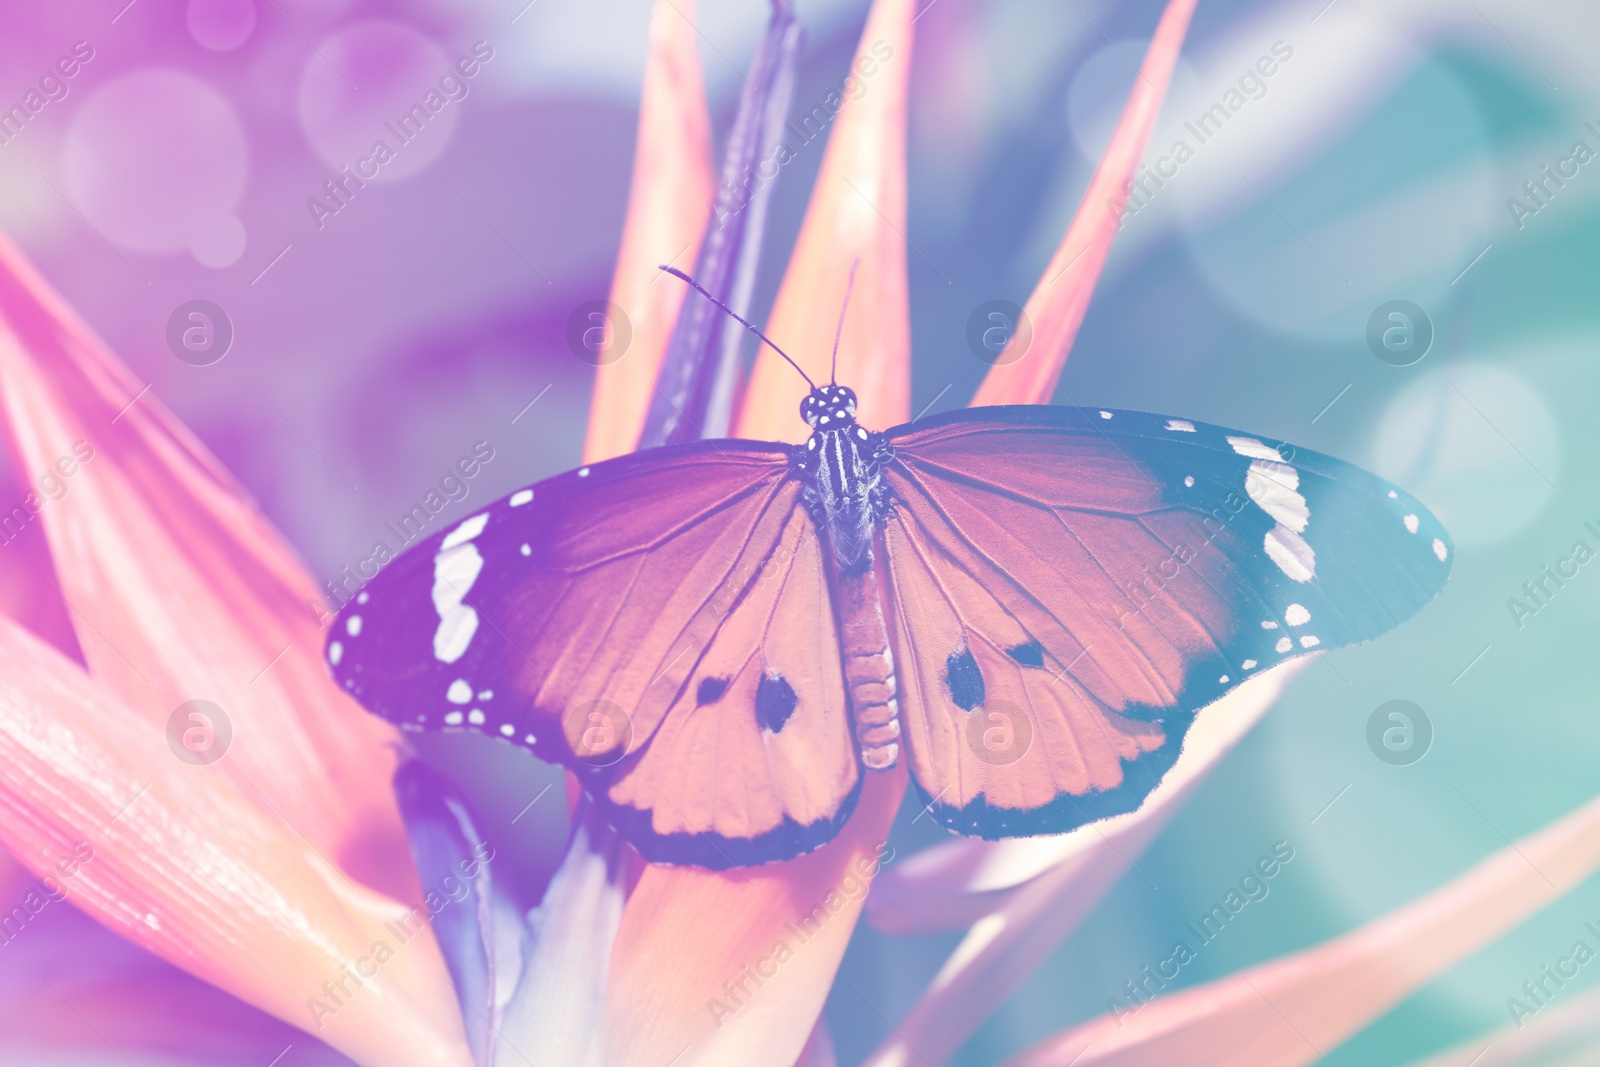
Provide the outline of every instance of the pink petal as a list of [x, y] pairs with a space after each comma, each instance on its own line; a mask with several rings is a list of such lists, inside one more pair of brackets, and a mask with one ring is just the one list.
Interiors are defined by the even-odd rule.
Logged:
[[1457, 879], [1378, 920], [1321, 945], [1241, 971], [1220, 980], [1159, 997], [1118, 1020], [1106, 1015], [1066, 1031], [1009, 1062], [1009, 1067], [1055, 1067], [1101, 1065], [1148, 1067], [1178, 1063], [1200, 1067], [1289, 1067], [1313, 1063], [1452, 965], [1570, 891], [1600, 868], [1600, 799], [1596, 799], [1547, 827], [1496, 852]]
[[263, 1067], [290, 1048], [283, 1061], [296, 1067], [347, 1067], [352, 1061], [316, 1039], [179, 970], [111, 933], [67, 904], [47, 905], [4, 945], [4, 968], [0, 970], [0, 998], [9, 1008], [0, 1018], [0, 1061], [16, 1063], [90, 1062], [114, 1062], [117, 1053], [172, 1065]]
[[[871, 904], [878, 923], [902, 934], [969, 924], [973, 927], [933, 980], [927, 992], [868, 1062], [875, 1067], [922, 1062], [922, 1055], [940, 1063], [955, 1053], [992, 1012], [1052, 953], [1121, 877], [1209, 771], [1278, 699], [1285, 684], [1307, 661], [1293, 662], [1256, 677], [1198, 714], [1178, 761], [1140, 809], [1062, 835], [1009, 842], [999, 854], [1013, 865], [1010, 869], [980, 863], [991, 843], [960, 843], [959, 863], [927, 863], [889, 869], [874, 890]], [[953, 869], [967, 876], [953, 885], [940, 885], [939, 875]], [[911, 913], [908, 920], [889, 919], [901, 908]]]
[[584, 458], [590, 463], [635, 450], [661, 363], [688, 288], [672, 279], [662, 280], [662, 263], [689, 270], [698, 252], [714, 192], [710, 128], [697, 47], [692, 0], [657, 0], [650, 23], [650, 48], [646, 66], [628, 213], [609, 298], [627, 314], [633, 337], [627, 352], [617, 361], [598, 367]]
[[[834, 339], [852, 260], [861, 260], [839, 350], [838, 380], [858, 392], [860, 420], [867, 426], [886, 428], [909, 419], [910, 375], [910, 326], [906, 263], [906, 113], [912, 45], [911, 0], [875, 0], [852, 65], [871, 64], [875, 68], [858, 98], [845, 100], [835, 119], [805, 218], [765, 332], [819, 383], [828, 381]], [[797, 410], [808, 389], [799, 374], [763, 347], [755, 366], [734, 436], [799, 441], [808, 431]], [[795, 151], [812, 150], [792, 143]]]
[[[9, 619], [0, 618], [0, 843], [74, 905], [133, 943], [294, 1026], [305, 1028], [365, 1065], [469, 1064], [454, 1000], [431, 930], [392, 926], [408, 916], [404, 907], [348, 880], [311, 842], [261, 808], [217, 768], [190, 766], [175, 759], [162, 730], [125, 705], [114, 693]], [[316, 1012], [311, 998], [333, 1001], [321, 983], [347, 982], [332, 1015]], [[346, 978], [347, 968], [372, 971], [358, 988]], [[380, 942], [393, 957], [376, 963]]]
[[1021, 356], [1011, 350], [1028, 335], [1019, 332], [988, 373], [971, 404], [1049, 403], [1116, 234], [1127, 197], [1126, 186], [1139, 165], [1179, 56], [1196, 0], [1170, 0], [1149, 46], [1140, 71], [1114, 135], [1088, 187], [1073, 222], [1023, 310], [1032, 325], [1031, 340]]
[[286, 819], [334, 861], [387, 887], [416, 890], [389, 784], [394, 733], [337, 691], [322, 661], [317, 590], [300, 563], [243, 492], [94, 335], [12, 244], [0, 237], [0, 394], [8, 431], [23, 471], [72, 470], [64, 497], [43, 504], [39, 516], [89, 671], [150, 722], [164, 726], [177, 707], [196, 697], [215, 702], [232, 722], [235, 743], [217, 767], [260, 809]]

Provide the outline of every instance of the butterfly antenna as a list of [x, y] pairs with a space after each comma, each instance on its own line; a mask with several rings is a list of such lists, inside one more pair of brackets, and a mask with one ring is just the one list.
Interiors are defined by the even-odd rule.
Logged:
[[783, 358], [805, 379], [812, 390], [816, 390], [816, 385], [799, 365], [755, 326], [746, 320], [713, 295], [686, 273], [667, 265], [660, 265], [659, 269], [676, 277], [687, 283], [733, 319], [748, 329]]
[[852, 262], [845, 295], [838, 323], [832, 355], [832, 364], [830, 372], [830, 384], [836, 384], [837, 355], [842, 336], [842, 332], [859, 261], [859, 257], [855, 257]]

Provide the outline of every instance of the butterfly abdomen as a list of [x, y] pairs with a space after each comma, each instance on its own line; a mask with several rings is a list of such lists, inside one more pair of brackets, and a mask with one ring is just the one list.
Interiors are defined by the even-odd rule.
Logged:
[[898, 759], [900, 728], [896, 678], [870, 544], [865, 549], [865, 566], [838, 570], [836, 602], [838, 608], [844, 678], [863, 764], [870, 769], [882, 771], [894, 767]]

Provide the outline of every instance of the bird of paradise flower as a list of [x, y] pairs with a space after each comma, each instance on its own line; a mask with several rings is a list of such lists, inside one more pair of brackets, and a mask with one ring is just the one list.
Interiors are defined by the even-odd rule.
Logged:
[[[42, 468], [83, 440], [97, 450], [71, 494], [42, 513], [52, 566], [7, 576], [27, 592], [0, 621], [0, 841], [41, 886], [5, 879], [14, 895], [71, 905], [170, 968], [70, 921], [38, 931], [36, 956], [75, 951], [23, 997], [17, 1033], [48, 1051], [63, 1018], [77, 1018], [114, 1047], [209, 1062], [307, 1043], [298, 1027], [360, 1064], [832, 1064], [821, 1008], [862, 909], [863, 893], [840, 891], [878, 870], [905, 777], [875, 776], [845, 832], [812, 855], [750, 871], [715, 872], [644, 864], [584, 818], [539, 909], [510, 925], [518, 975], [483, 1001], [465, 995], [455, 946], [442, 953], [391, 786], [397, 738], [340, 694], [321, 669], [316, 621], [303, 610], [315, 584], [243, 491], [134, 379], [12, 245], [0, 242], [0, 381], [7, 435], [24, 469]], [[1326, 944], [1152, 1001], [1131, 1018], [1093, 1019], [1026, 1052], [1015, 1064], [1297, 1064], [1310, 1062], [1467, 952], [1555, 898], [1600, 866], [1600, 803], [1592, 803], [1398, 912]], [[943, 1063], [1091, 908], [1207, 770], [1269, 707], [1287, 677], [1280, 670], [1205, 711], [1179, 766], [1142, 810], [1056, 838], [995, 843], [959, 840], [898, 861], [876, 879], [869, 911], [889, 931], [966, 929], [966, 938], [871, 1063]], [[819, 308], [838, 307], [851, 261], [863, 263], [840, 374], [857, 385], [865, 419], [886, 426], [908, 418], [910, 349], [905, 230], [905, 131], [914, 8], [910, 0], [875, 0], [861, 42], [886, 42], [900, 58], [864, 96], [843, 105], [767, 331], [812, 364], [831, 347]], [[713, 190], [707, 113], [687, 2], [656, 3], [629, 213], [611, 294], [635, 325], [629, 363], [600, 368], [585, 453], [593, 461], [636, 446], [683, 299], [681, 288], [652, 285], [655, 264], [698, 251]], [[974, 403], [1048, 402], [1116, 231], [1113, 211], [1143, 151], [1195, 2], [1171, 0], [1119, 126], [1069, 231], [1026, 307], [1035, 327], [1029, 351], [997, 362]], [[200, 769], [174, 761], [164, 736], [171, 709], [201, 692], [228, 709], [237, 737], [228, 759]], [[740, 434], [773, 438], [792, 433], [796, 384], [765, 358], [752, 373], [733, 423]], [[804, 944], [755, 987], [740, 980], [792, 930], [811, 921]], [[92, 957], [122, 979], [84, 980], [76, 968]], [[738, 980], [744, 993], [725, 1014], [707, 1008]]]

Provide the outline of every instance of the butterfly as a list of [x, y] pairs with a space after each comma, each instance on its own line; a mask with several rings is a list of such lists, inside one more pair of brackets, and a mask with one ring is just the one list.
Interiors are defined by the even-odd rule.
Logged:
[[807, 381], [805, 445], [720, 439], [654, 448], [577, 469], [516, 491], [393, 560], [341, 609], [325, 649], [335, 679], [366, 708], [406, 731], [479, 730], [574, 771], [605, 818], [649, 861], [722, 868], [793, 858], [832, 839], [852, 812], [867, 775], [905, 764], [932, 817], [953, 831], [989, 838], [1058, 833], [1138, 807], [1176, 760], [1196, 712], [1257, 673], [1293, 657], [1373, 639], [1407, 619], [1444, 587], [1453, 554], [1447, 531], [1416, 499], [1361, 468], [1272, 439], [1184, 419], [1124, 410], [1054, 406], [1000, 406], [943, 413], [879, 432], [858, 424], [853, 390]]

